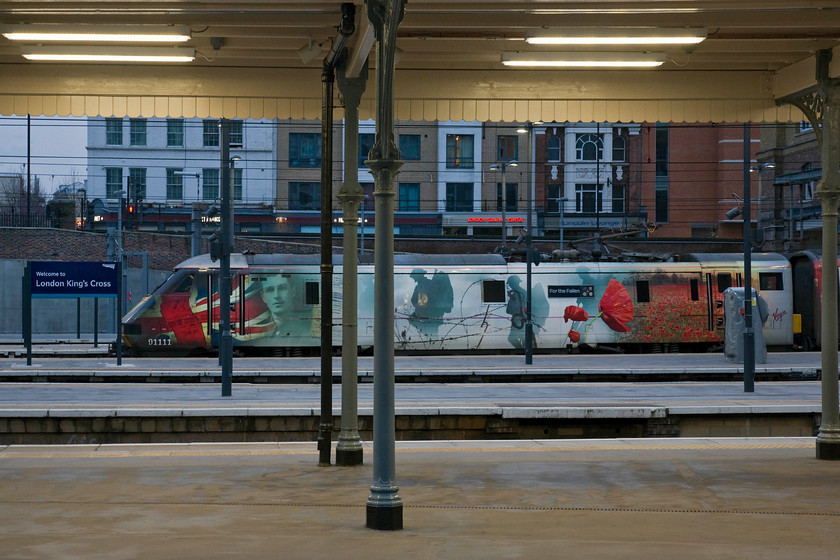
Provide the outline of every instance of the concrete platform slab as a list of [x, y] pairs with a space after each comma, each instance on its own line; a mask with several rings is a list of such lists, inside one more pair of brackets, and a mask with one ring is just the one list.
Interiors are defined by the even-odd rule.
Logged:
[[103, 446], [10, 446], [0, 449], [0, 539], [3, 559], [175, 558], [394, 559], [582, 558], [805, 559], [834, 557], [840, 516], [840, 492], [835, 463], [815, 460], [813, 438], [714, 439], [534, 440], [511, 442], [397, 442], [397, 481], [404, 504], [404, 531], [382, 532], [364, 528], [365, 505], [371, 478], [371, 448], [365, 445], [365, 464], [358, 467], [319, 467], [315, 443]]

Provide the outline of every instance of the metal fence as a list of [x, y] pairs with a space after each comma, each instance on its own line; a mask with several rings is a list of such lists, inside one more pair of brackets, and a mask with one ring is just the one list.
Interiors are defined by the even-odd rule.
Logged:
[[0, 213], [0, 227], [33, 227], [48, 228], [57, 227], [54, 220], [44, 213], [32, 214], [29, 215], [17, 213]]

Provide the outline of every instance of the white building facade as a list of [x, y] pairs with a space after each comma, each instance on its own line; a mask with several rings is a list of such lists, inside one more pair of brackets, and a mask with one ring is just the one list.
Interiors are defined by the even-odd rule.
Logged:
[[[220, 172], [219, 121], [210, 119], [112, 118], [95, 117], [88, 119], [87, 136], [87, 161], [88, 197], [116, 201], [122, 196], [133, 202], [162, 205], [170, 207], [188, 206], [193, 202], [213, 203], [220, 195]], [[231, 120], [230, 157], [240, 159], [233, 162], [234, 203], [238, 206], [274, 205], [277, 188], [277, 126], [273, 120]]]

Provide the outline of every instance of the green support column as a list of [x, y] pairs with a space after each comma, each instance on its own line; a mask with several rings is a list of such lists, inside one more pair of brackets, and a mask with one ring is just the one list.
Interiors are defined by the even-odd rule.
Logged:
[[346, 61], [346, 56], [340, 60], [337, 70], [337, 81], [345, 108], [345, 126], [344, 181], [337, 196], [343, 211], [342, 332], [341, 421], [341, 429], [336, 450], [336, 464], [340, 466], [362, 465], [363, 461], [363, 449], [358, 429], [358, 402], [357, 393], [358, 371], [358, 246], [357, 237], [359, 220], [358, 212], [365, 195], [358, 181], [358, 134], [359, 124], [358, 109], [361, 97], [365, 90], [368, 67], [366, 62], [359, 78], [349, 78], [345, 75]]
[[816, 455], [818, 459], [840, 460], [840, 403], [838, 397], [838, 283], [837, 250], [838, 204], [840, 197], [840, 94], [840, 80], [828, 78], [832, 50], [821, 50], [816, 52], [816, 86], [780, 99], [777, 103], [790, 103], [800, 109], [812, 125], [821, 151], [822, 178], [817, 189], [817, 195], [820, 200], [822, 211], [821, 343], [822, 376], [821, 381], [822, 405], [822, 418], [816, 442]]
[[367, 12], [378, 42], [376, 73], [377, 112], [375, 142], [369, 156], [368, 165], [374, 176], [375, 223], [374, 368], [374, 433], [373, 482], [366, 506], [366, 527], [379, 530], [399, 530], [403, 528], [403, 506], [396, 483], [395, 462], [394, 340], [394, 180], [402, 164], [401, 155], [394, 141], [394, 81], [395, 47], [398, 27], [404, 16], [405, 0], [366, 0]]
[[838, 400], [838, 279], [837, 254], [838, 198], [840, 194], [840, 143], [838, 139], [840, 126], [840, 82], [829, 83], [825, 80], [821, 85], [823, 97], [821, 160], [823, 176], [818, 188], [822, 211], [822, 256], [823, 260], [822, 281], [821, 335], [822, 343], [822, 419], [816, 442], [816, 454], [818, 459], [840, 460], [840, 404]]

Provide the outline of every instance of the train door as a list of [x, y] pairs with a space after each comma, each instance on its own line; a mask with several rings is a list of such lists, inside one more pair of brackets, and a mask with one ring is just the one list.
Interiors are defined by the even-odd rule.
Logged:
[[219, 275], [217, 271], [213, 271], [205, 275], [206, 291], [207, 295], [204, 308], [206, 316], [206, 323], [207, 335], [211, 341], [210, 344], [212, 348], [218, 348], [220, 331], [219, 328], [220, 317], [219, 310]]
[[724, 308], [724, 299], [723, 294], [726, 289], [740, 285], [741, 275], [733, 270], [711, 270], [705, 272], [706, 296], [708, 313], [707, 330], [714, 333], [716, 339], [723, 340], [725, 323]]
[[758, 285], [753, 287], [758, 289], [761, 298], [766, 304], [767, 315], [762, 317], [765, 342], [768, 346], [789, 346], [793, 344], [793, 295], [791, 287], [791, 272], [789, 267], [774, 267], [763, 270], [759, 267], [758, 272]]
[[[245, 292], [248, 276], [232, 270], [229, 316], [231, 333], [234, 338], [244, 336], [246, 323], [244, 315], [246, 307], [242, 304], [245, 300]], [[206, 280], [208, 293], [210, 294], [206, 311], [208, 335], [211, 339], [213, 348], [218, 348], [221, 330], [221, 316], [220, 277], [214, 270], [214, 274], [208, 274]]]
[[234, 340], [245, 337], [246, 331], [246, 291], [249, 284], [250, 276], [244, 271], [240, 273], [236, 273], [232, 279], [232, 291], [230, 300], [231, 304], [231, 314], [230, 319], [231, 325], [231, 329]]

